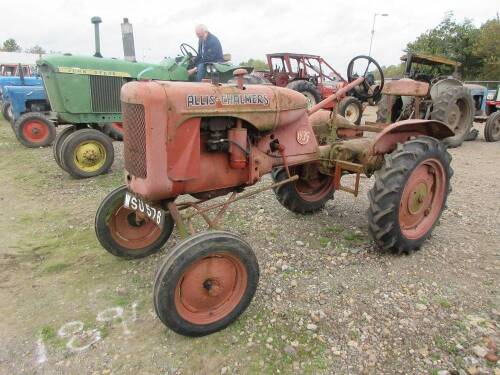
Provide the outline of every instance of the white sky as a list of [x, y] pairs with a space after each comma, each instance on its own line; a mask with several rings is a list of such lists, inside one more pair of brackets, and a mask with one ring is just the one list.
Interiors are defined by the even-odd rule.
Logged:
[[349, 59], [356, 55], [368, 53], [373, 13], [389, 13], [388, 17], [377, 17], [372, 55], [382, 66], [397, 63], [407, 42], [440, 22], [446, 11], [453, 11], [457, 20], [469, 18], [478, 26], [500, 12], [500, 4], [496, 1], [442, 0], [401, 1], [395, 0], [378, 1], [358, 0], [343, 1], [323, 0], [307, 2], [301, 1], [267, 0], [240, 1], [234, 0], [147, 1], [111, 0], [22, 0], [22, 6], [10, 1], [0, 0], [0, 42], [8, 38], [14, 38], [24, 49], [38, 44], [47, 50], [85, 54], [92, 54], [94, 50], [93, 26], [90, 22], [91, 17], [97, 15], [103, 19], [101, 26], [101, 51], [105, 57], [123, 57], [120, 26], [123, 17], [128, 17], [134, 28], [136, 53], [138, 59], [157, 63], [164, 56], [176, 56], [180, 42], [186, 42], [196, 47], [197, 40], [194, 34], [194, 25], [204, 22], [221, 41], [225, 53], [231, 53], [235, 63], [251, 58], [264, 58], [265, 53], [280, 52], [292, 52], [320, 54], [344, 76]]

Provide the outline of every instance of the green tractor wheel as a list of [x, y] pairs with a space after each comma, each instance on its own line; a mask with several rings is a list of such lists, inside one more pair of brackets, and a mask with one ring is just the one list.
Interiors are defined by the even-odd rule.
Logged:
[[14, 122], [14, 130], [18, 139], [24, 146], [32, 148], [39, 147], [45, 147], [51, 145], [56, 135], [56, 131], [54, 123], [41, 113], [34, 112], [30, 112], [22, 115]]
[[61, 160], [61, 153], [62, 145], [68, 136], [73, 133], [76, 129], [76, 127], [74, 126], [68, 126], [58, 133], [55, 139], [53, 146], [53, 152], [54, 158], [57, 164], [64, 170], [66, 170]]
[[484, 134], [485, 140], [488, 142], [495, 142], [500, 140], [500, 111], [497, 111], [490, 115], [487, 120], [485, 125]]
[[106, 134], [94, 129], [83, 129], [75, 131], [68, 135], [60, 147], [60, 160], [62, 167], [72, 176], [79, 179], [93, 177], [107, 172], [113, 163], [114, 157], [114, 151], [112, 141]]

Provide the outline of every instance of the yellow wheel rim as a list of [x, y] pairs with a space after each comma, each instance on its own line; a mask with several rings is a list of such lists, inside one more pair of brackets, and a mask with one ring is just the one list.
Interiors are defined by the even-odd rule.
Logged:
[[99, 170], [105, 163], [107, 155], [104, 145], [97, 141], [93, 140], [89, 140], [80, 143], [75, 149], [73, 154], [74, 160], [75, 165], [81, 170], [88, 172], [94, 172]]

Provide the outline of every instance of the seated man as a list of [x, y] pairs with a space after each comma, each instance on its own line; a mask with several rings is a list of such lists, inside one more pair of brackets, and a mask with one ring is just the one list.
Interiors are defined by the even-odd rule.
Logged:
[[189, 70], [190, 75], [196, 73], [196, 81], [201, 81], [204, 77], [206, 73], [206, 64], [213, 62], [223, 62], [223, 54], [221, 45], [217, 37], [210, 33], [205, 25], [196, 25], [195, 32], [199, 39], [198, 50], [198, 54], [194, 62], [197, 66]]

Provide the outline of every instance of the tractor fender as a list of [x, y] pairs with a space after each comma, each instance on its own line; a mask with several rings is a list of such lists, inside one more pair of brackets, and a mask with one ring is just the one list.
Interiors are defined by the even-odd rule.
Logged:
[[372, 144], [371, 155], [381, 155], [393, 151], [398, 143], [403, 143], [412, 137], [424, 135], [432, 137], [440, 140], [446, 138], [453, 136], [454, 132], [443, 122], [435, 120], [429, 120], [411, 119], [397, 122], [385, 127], [374, 139]]

